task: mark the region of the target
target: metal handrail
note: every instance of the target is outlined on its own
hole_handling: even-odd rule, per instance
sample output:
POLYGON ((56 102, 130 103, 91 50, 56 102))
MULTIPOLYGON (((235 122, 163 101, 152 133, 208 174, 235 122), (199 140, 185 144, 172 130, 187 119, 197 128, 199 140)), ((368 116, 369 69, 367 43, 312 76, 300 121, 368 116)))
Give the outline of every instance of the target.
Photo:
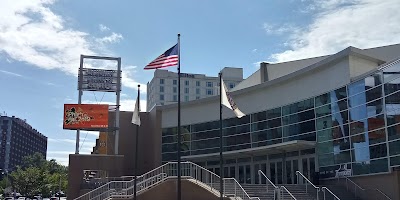
MULTIPOLYGON (((349 186, 348 182, 349 182, 354 185, 354 196, 357 196, 357 187, 360 191, 361 189, 360 196, 361 194, 361 192, 366 192, 364 191, 367 190, 361 187, 361 186, 357 184, 353 181, 347 177, 342 177, 344 178, 345 178, 346 184, 346 188, 349 192, 350 190, 349 191, 349 186)), ((338 177, 338 181, 341 178, 341 177, 338 177)))
POLYGON ((328 191, 331 195, 335 197, 335 199, 340 200, 340 198, 335 195, 330 189, 326 187, 322 187, 321 190, 323 191, 324 199, 325 200, 326 198, 325 191, 328 191))
POLYGON ((380 190, 376 188, 375 190, 377 191, 384 196, 389 200, 393 200, 383 192, 380 190))
POLYGON ((288 191, 288 190, 285 186, 281 186, 281 198, 284 199, 283 194, 283 189, 295 200, 297 200, 293 195, 292 193, 288 191))
MULTIPOLYGON (((306 177, 299 171, 296 171, 297 180, 297 184, 299 184, 300 180, 299 179, 299 174, 304 179, 312 186, 316 189, 316 194, 317 200, 319 200, 319 194, 320 188, 316 186, 306 177)), ((307 185, 308 185, 307 183, 305 184, 306 188, 306 192, 308 193, 308 189, 307 185)))
MULTIPOLYGON (((109 196, 110 194, 110 192, 109 192, 112 188, 111 186, 120 182, 125 182, 127 187, 128 184, 132 184, 134 183, 134 179, 133 179, 129 181, 112 181, 105 184, 91 191, 76 198, 74 199, 93 199, 102 196, 109 196)), ((143 177, 147 176, 147 175, 152 173, 169 165, 177 163, 178 162, 169 162, 156 168, 140 176, 137 176, 137 180, 139 179, 143 179, 143 177)))
MULTIPOLYGON (((279 189, 269 178, 265 175, 263 171, 259 170, 258 169, 259 179, 260 184, 261 182, 261 175, 263 175, 266 179, 275 189, 279 189)), ((267 188, 267 193, 268 191, 268 186, 267 188)))
MULTIPOLYGON (((258 169, 259 181, 260 185, 261 183, 261 175, 264 176, 269 183, 270 184, 274 187, 275 191, 274 189, 274 199, 276 199, 276 191, 279 191, 279 187, 278 187, 267 177, 263 171, 259 170, 258 169)), ((269 184, 266 184, 267 192, 267 193, 269 192, 268 185, 269 184)))
MULTIPOLYGON (((296 171, 296 175, 300 175, 310 184, 316 189, 318 189, 320 188, 316 186, 307 178, 299 171, 296 171)), ((299 184, 299 179, 298 182, 299 184)))
POLYGON ((243 188, 237 181, 235 178, 223 178, 224 184, 225 186, 227 181, 232 181, 234 183, 235 187, 235 196, 237 196, 236 194, 237 188, 236 190, 237 186, 240 188, 239 192, 243 194, 239 195, 239 197, 242 199, 246 199, 247 196, 247 199, 256 199, 261 200, 257 197, 250 197, 248 194, 243 188))
POLYGON ((360 189, 364 191, 365 189, 361 187, 361 186, 357 184, 353 181, 347 177, 343 177, 346 179, 346 183, 348 181, 352 183, 354 185, 360 189))
MULTIPOLYGON (((132 197, 134 188, 134 179, 129 181, 112 181, 107 183, 100 187, 77 198, 74 200, 101 200, 108 199, 114 197, 118 197, 127 198, 132 197)), ((141 192, 169 178, 175 178, 177 175, 177 162, 169 162, 140 176, 137 177, 137 186, 139 186, 137 192, 141 192)), ((195 179, 196 182, 204 184, 208 190, 213 191, 217 191, 215 187, 219 186, 220 176, 214 173, 203 167, 191 162, 186 161, 181 163, 181 170, 182 177, 191 178, 195 179)), ((250 197, 240 184, 233 178, 226 178, 222 181, 232 181, 233 185, 232 185, 235 193, 235 197, 240 195, 243 200, 260 199, 257 197, 250 197)))

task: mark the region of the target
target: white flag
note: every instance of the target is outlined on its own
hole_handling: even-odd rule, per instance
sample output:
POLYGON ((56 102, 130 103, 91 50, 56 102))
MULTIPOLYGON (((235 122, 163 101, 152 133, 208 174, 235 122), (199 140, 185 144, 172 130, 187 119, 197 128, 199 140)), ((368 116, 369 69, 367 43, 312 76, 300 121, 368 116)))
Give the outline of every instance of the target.
POLYGON ((221 104, 224 105, 233 111, 238 118, 245 116, 245 114, 241 112, 235 103, 227 90, 226 86, 221 78, 221 88, 222 86, 221 90, 221 94, 219 95, 222 95, 221 102, 222 100, 221 104))
POLYGON ((139 101, 139 95, 138 97, 135 104, 135 110, 134 108, 132 119, 132 123, 138 125, 139 127, 141 123, 139 114, 140 112, 139 103, 140 99, 139 101))

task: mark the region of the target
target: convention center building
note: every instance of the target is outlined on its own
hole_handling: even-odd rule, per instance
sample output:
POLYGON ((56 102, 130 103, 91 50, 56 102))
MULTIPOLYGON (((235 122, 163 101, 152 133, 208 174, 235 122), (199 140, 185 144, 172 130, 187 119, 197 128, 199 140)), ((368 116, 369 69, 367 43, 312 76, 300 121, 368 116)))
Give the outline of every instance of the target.
MULTIPOLYGON (((331 55, 279 63, 260 63, 259 69, 229 90, 230 94, 239 108, 246 116, 238 119, 229 108, 223 107, 223 148, 224 168, 220 169, 219 154, 219 113, 220 99, 219 95, 202 98, 181 103, 181 146, 177 146, 178 104, 155 105, 146 112, 140 112, 141 121, 138 151, 138 175, 145 173, 166 163, 177 160, 177 149, 181 149, 182 161, 190 161, 220 175, 222 170, 225 177, 233 177, 241 184, 259 184, 258 171, 262 170, 274 184, 297 184, 296 171, 300 172, 317 185, 327 184, 340 178, 347 177, 362 187, 378 189, 394 199, 400 199, 400 44, 364 49, 349 47, 331 55)), ((69 193, 83 194, 81 180, 82 170, 97 167, 108 172, 108 176, 131 176, 134 168, 134 146, 136 126, 131 124, 132 112, 120 112, 120 122, 119 155, 112 155, 112 145, 114 141, 110 133, 107 156, 70 154, 69 193)), ((191 76, 181 77, 181 81, 190 80, 191 76)), ((166 84, 173 85, 174 79, 168 79, 166 84)), ((223 78, 229 79, 229 74, 222 74, 223 78)), ((183 85, 180 91, 185 91, 183 85)), ((114 123, 110 118, 109 124, 114 123)))
MULTIPOLYGON (((400 44, 368 49, 349 47, 332 55, 274 64, 261 63, 259 70, 233 88, 231 94, 238 107, 247 116, 237 119, 232 111, 224 108, 223 113, 223 137, 224 177, 235 177, 241 183, 259 183, 257 170, 262 170, 275 183, 288 184, 297 182, 295 173, 297 169, 315 183, 343 176, 353 177, 360 185, 372 185, 390 193, 400 186, 397 172, 400 162, 400 44), (385 180, 385 188, 380 188, 385 180)), ((182 125, 182 159, 194 162, 218 174, 223 170, 219 168, 219 96, 181 103, 182 125)), ((177 161, 177 104, 153 107, 161 113, 162 142, 161 146, 162 162, 177 161)))

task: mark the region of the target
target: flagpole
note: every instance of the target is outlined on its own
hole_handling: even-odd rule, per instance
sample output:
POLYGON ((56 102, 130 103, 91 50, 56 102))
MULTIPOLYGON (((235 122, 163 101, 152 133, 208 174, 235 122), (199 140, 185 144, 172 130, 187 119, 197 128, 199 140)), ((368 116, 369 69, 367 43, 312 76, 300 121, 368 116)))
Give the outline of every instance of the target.
POLYGON ((223 128, 222 119, 222 86, 223 88, 222 79, 222 72, 219 73, 220 83, 220 114, 219 112, 220 116, 220 200, 223 200, 223 178, 224 174, 223 163, 223 137, 222 126, 223 128))
MULTIPOLYGON (((134 200, 138 199, 137 198, 137 183, 138 165, 138 149, 139 131, 139 125, 136 126, 136 130, 135 153, 135 157, 134 174, 134 200)), ((140 85, 138 85, 137 103, 138 105, 138 115, 140 115, 140 85)))
POLYGON ((178 32, 178 134, 178 150, 177 154, 178 160, 177 174, 178 178, 177 189, 177 200, 181 200, 181 84, 180 65, 180 35, 178 32))

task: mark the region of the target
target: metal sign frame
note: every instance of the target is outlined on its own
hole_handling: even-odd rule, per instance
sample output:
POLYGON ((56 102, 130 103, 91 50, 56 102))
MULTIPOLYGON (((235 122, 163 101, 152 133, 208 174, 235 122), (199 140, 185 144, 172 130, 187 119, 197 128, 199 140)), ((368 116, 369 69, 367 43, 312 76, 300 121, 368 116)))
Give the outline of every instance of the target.
MULTIPOLYGON (((116 110, 115 125, 114 129, 108 129, 115 131, 115 139, 114 154, 118 155, 119 136, 120 106, 121 81, 121 57, 106 57, 98 56, 80 55, 80 65, 78 79, 78 89, 79 93, 78 98, 78 104, 82 104, 82 96, 84 91, 91 91, 116 92, 116 110), (84 59, 105 60, 117 61, 117 70, 108 70, 87 68, 83 68, 84 59), (99 73, 98 75, 102 73, 107 76, 104 78, 92 75, 84 75, 84 72, 87 72, 91 70, 95 70, 99 73), (92 87, 86 86, 83 84, 88 84, 90 83, 95 85, 92 87), (86 82, 89 80, 84 80, 84 78, 90 79, 92 81, 86 82), (109 86, 114 86, 109 89, 106 88, 109 86), (100 83, 99 86, 95 84, 100 83), (108 76, 111 74, 113 76, 108 76), (104 86, 103 88, 100 86, 104 86), (116 78, 115 76, 116 71, 116 78), (95 87, 98 86, 98 88, 95 87)), ((79 154, 80 131, 78 128, 76 135, 76 147, 75 154, 79 154)))

